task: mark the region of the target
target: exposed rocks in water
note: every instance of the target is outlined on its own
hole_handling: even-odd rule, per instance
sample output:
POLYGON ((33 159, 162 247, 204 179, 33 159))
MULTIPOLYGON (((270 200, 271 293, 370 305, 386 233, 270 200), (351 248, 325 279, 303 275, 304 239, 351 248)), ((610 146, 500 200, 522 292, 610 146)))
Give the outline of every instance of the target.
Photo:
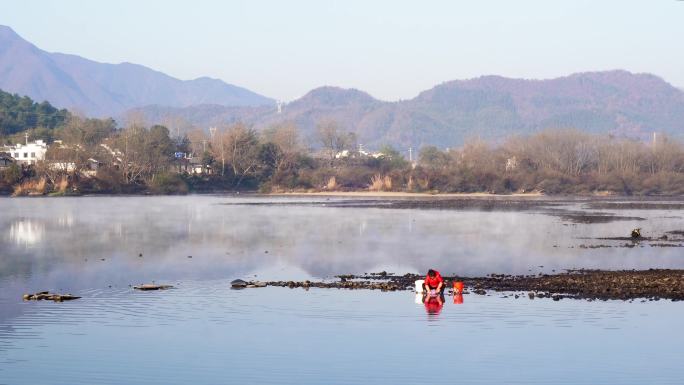
MULTIPOLYGON (((472 293, 484 295, 490 290, 494 291, 527 292, 530 299, 539 298, 550 298, 557 301, 566 298, 591 299, 616 299, 627 300, 637 298, 684 300, 684 270, 653 270, 629 271, 576 270, 558 274, 522 275, 492 274, 485 277, 444 277, 449 288, 452 281, 463 281, 472 293)), ((296 288, 365 289, 385 291, 414 290, 414 282, 424 276, 413 274, 397 275, 376 273, 363 275, 339 275, 339 281, 273 281, 264 283, 269 286, 296 288)))
POLYGON ((148 284, 142 284, 144 285, 134 286, 134 289, 144 291, 165 290, 169 289, 174 288, 172 285, 168 285, 148 284))
POLYGON ((594 209, 621 210, 680 210, 684 209, 684 203, 680 202, 653 202, 652 199, 658 199, 655 197, 648 197, 649 201, 639 202, 640 201, 630 202, 611 202, 607 201, 601 202, 591 202, 586 204, 589 208, 594 209))
POLYGON ((603 212, 592 212, 576 210, 570 210, 561 206, 571 204, 584 203, 580 200, 574 199, 539 199, 531 197, 508 197, 498 196, 476 197, 437 197, 426 198, 381 199, 342 199, 333 201, 317 202, 239 202, 223 203, 227 205, 269 206, 296 206, 342 208, 378 208, 382 209, 461 210, 496 211, 533 211, 560 217, 562 220, 576 224, 608 223, 618 221, 642 221, 646 218, 622 216, 603 212))
POLYGON ((33 294, 24 294, 22 299, 26 301, 35 300, 39 301, 42 300, 51 300, 57 302, 67 301, 74 300, 81 298, 81 297, 70 294, 59 294, 51 293, 47 291, 42 291, 44 292, 40 292, 33 294))
MULTIPOLYGON (((343 278, 338 281, 331 282, 319 281, 271 281, 264 283, 268 286, 287 287, 292 289, 297 288, 302 288, 306 289, 313 288, 342 289, 365 289, 385 291, 410 290, 413 290, 415 282, 411 281, 410 286, 408 283, 403 285, 399 283, 390 281, 386 282, 379 282, 363 281, 349 280, 343 278)), ((381 279, 387 277, 375 276, 374 274, 375 279, 381 279)))
POLYGON ((599 213, 579 212, 565 212, 559 211, 557 214, 560 218, 566 221, 577 224, 584 224, 607 223, 618 221, 643 221, 647 218, 639 217, 633 217, 599 213))
POLYGON ((638 246, 642 247, 645 245, 652 247, 684 247, 684 232, 680 231, 669 231, 659 236, 656 235, 652 237, 644 236, 641 231, 641 228, 636 228, 631 231, 630 236, 612 237, 580 238, 581 239, 591 239, 607 241, 630 241, 626 243, 611 245, 608 244, 592 245, 579 244, 578 248, 595 248, 609 247, 623 248, 621 247, 632 248, 638 246))
POLYGON ((256 281, 245 281, 241 279, 236 279, 231 282, 231 287, 234 289, 255 288, 259 288, 268 286, 266 282, 256 281))

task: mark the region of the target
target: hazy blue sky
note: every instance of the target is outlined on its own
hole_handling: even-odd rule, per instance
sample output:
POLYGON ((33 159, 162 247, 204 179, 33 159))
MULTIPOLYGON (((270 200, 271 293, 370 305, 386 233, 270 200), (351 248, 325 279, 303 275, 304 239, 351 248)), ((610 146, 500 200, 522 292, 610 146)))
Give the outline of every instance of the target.
POLYGON ((493 74, 515 77, 548 78, 580 71, 622 68, 636 72, 653 72, 679 87, 684 86, 684 0, 543 0, 403 1, 395 0, 295 1, 169 1, 132 0, 100 1, 18 1, 4 2, 0 10, 0 24, 7 25, 44 50, 77 54, 97 61, 117 63, 127 61, 145 65, 183 79, 205 76, 215 77, 275 98, 291 100, 318 86, 329 85, 358 88, 384 100, 406 99, 443 81, 493 74))

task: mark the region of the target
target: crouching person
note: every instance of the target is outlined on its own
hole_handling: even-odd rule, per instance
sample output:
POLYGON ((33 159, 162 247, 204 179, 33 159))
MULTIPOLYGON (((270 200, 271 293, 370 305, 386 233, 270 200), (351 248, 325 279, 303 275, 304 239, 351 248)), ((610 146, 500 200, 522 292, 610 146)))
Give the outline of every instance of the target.
POLYGON ((423 292, 430 295, 435 295, 439 294, 441 296, 444 294, 445 286, 444 280, 438 271, 431 269, 428 272, 423 284, 423 292))

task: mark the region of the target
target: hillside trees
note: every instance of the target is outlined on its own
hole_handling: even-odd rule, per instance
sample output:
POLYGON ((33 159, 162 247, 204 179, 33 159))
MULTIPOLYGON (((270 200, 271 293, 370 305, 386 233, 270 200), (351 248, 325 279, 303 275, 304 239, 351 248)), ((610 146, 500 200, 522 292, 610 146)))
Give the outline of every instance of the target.
POLYGON ((64 123, 70 115, 66 109, 57 109, 47 102, 36 103, 30 98, 26 96, 21 97, 15 94, 11 94, 0 90, 0 136, 8 136, 29 129, 33 129, 39 127, 50 129, 57 127, 64 123))
POLYGON ((56 137, 61 140, 66 144, 70 145, 81 146, 85 148, 92 148, 101 144, 104 140, 112 135, 116 130, 116 124, 114 120, 110 118, 106 119, 100 119, 84 118, 76 116, 71 116, 65 121, 64 125, 56 129, 56 137))

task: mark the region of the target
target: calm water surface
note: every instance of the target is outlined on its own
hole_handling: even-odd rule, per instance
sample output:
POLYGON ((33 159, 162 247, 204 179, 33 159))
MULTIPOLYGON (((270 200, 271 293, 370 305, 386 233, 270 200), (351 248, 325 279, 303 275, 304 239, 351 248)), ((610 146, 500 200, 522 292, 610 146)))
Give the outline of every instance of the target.
MULTIPOLYGON (((190 197, 94 197, 63 199, 0 199, 0 384, 183 384, 268 383, 329 384, 415 383, 434 376, 433 383, 646 384, 681 384, 684 378, 684 335, 679 331, 684 308, 680 302, 603 302, 534 300, 497 293, 490 296, 465 295, 461 305, 448 296, 439 314, 429 314, 412 293, 269 288, 235 291, 228 288, 233 278, 280 279, 330 278, 334 274, 378 271, 419 272, 433 266, 445 273, 476 275, 491 273, 534 273, 578 267, 617 268, 684 267, 684 249, 675 247, 579 248, 607 242, 589 238, 624 236, 632 228, 641 226, 648 235, 684 229, 680 210, 602 210, 619 216, 644 218, 596 224, 577 224, 539 209, 526 212, 406 210, 312 206, 244 206, 230 203, 313 201, 309 198, 190 197), (52 289, 84 296, 70 303, 21 302, 21 293, 52 289), (151 281, 174 284, 177 289, 161 292, 135 293, 128 285, 151 281)), ((568 210, 589 210, 580 202, 569 204, 568 210)))

